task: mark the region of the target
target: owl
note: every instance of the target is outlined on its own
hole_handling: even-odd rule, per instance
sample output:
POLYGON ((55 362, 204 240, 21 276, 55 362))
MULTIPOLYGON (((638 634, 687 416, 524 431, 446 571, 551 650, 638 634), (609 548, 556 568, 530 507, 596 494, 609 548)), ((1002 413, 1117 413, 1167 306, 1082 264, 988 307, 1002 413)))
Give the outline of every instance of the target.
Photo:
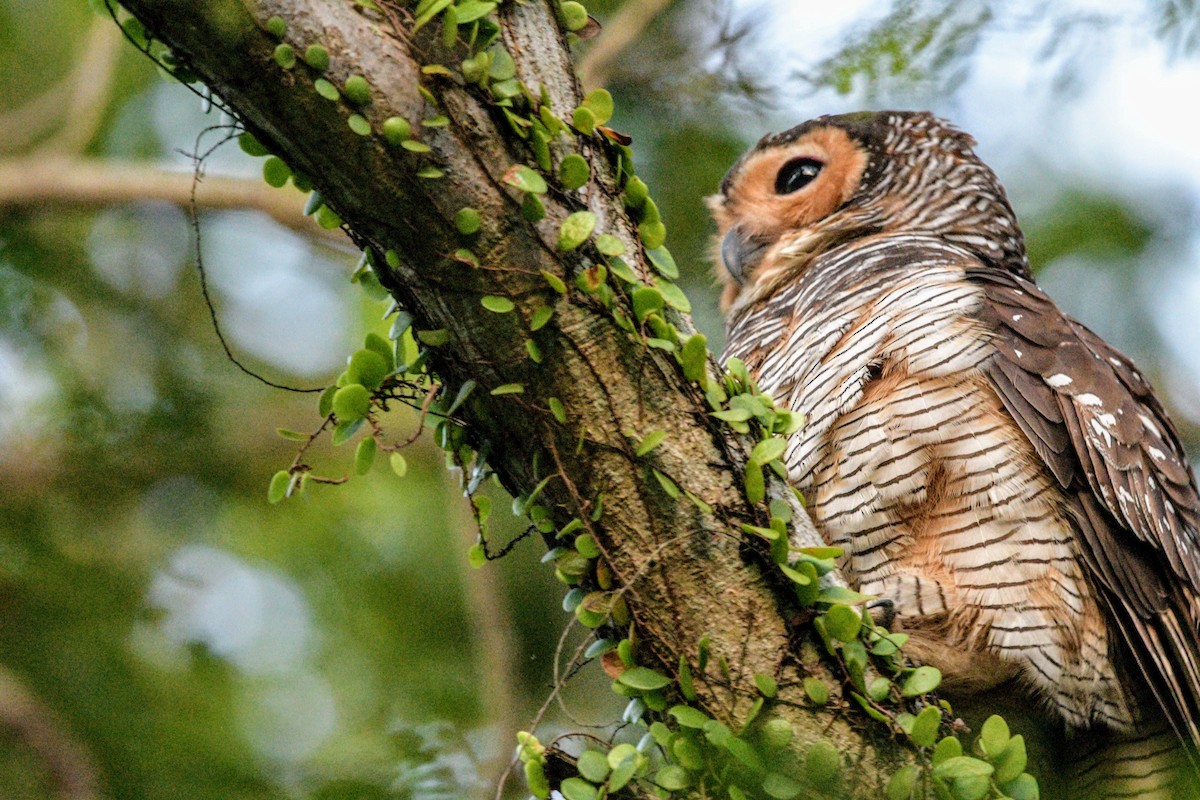
POLYGON ((762 140, 730 169, 710 205, 719 230, 719 274, 729 339, 724 356, 743 359, 763 391, 808 419, 785 450, 791 480, 805 494, 815 524, 829 543, 843 548, 843 573, 859 591, 881 598, 891 626, 911 635, 906 650, 915 660, 941 668, 947 692, 971 694, 1013 682, 1036 699, 1079 741, 1094 743, 1076 755, 1078 797, 1169 797, 1173 783, 1197 780, 1188 763, 1200 741, 1200 496, 1175 429, 1146 381, 1132 362, 1061 310, 1034 283, 1017 219, 995 174, 975 155, 972 138, 926 112, 880 112, 821 117, 762 140))

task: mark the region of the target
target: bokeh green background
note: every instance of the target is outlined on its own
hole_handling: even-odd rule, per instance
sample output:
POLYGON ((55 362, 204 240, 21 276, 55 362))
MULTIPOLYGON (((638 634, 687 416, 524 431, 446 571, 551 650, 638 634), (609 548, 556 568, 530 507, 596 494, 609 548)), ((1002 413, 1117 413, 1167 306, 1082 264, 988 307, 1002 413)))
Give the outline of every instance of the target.
MULTIPOLYGON (((233 368, 218 344, 202 300, 186 210, 162 201, 98 204, 0 203, 0 796, 154 798, 349 797, 440 798, 489 796, 512 748, 514 730, 529 726, 555 684, 555 649, 571 617, 533 539, 482 571, 466 566, 474 531, 458 478, 426 436, 407 449, 409 473, 401 479, 382 467, 341 487, 317 486, 279 506, 266 504, 266 483, 296 452, 275 428, 309 431, 318 424, 315 398, 268 388, 233 368)), ((973 130, 1009 185, 1049 288, 1066 306, 1137 359, 1163 391, 1192 453, 1200 452, 1200 304, 1195 187, 1179 176, 1123 182, 1124 154, 1070 168, 1071 138, 1036 133, 1050 115, 1062 116, 1103 88, 1095 53, 1080 52, 1068 17, 1004 15, 978 3, 965 19, 953 4, 899 2, 848 10, 823 54, 790 52, 784 27, 798 23, 797 4, 676 0, 599 74, 619 100, 613 125, 634 135, 639 166, 658 198, 699 324, 715 343, 722 339, 708 257, 711 229, 701 201, 740 152, 760 134, 827 111, 856 107, 927 106, 964 122, 992 119, 969 94, 989 65, 980 45, 995 31, 1040 31, 1050 49, 1024 68, 1035 102, 991 108, 1000 125, 973 130), (1005 145, 1012 125, 1025 129, 1024 145, 1005 145)), ((85 0, 0 0, 0 169, 64 164, 83 175, 129 164, 188 175, 197 133, 223 120, 182 87, 163 79, 85 0)), ((367 331, 386 332, 382 305, 349 283, 357 253, 317 229, 289 230, 257 210, 201 210, 200 221, 214 302, 232 347, 251 366, 278 381, 307 387, 329 383, 367 331)), ((1195 12, 1188 6, 1149 3, 1100 20, 1097 31, 1126 24, 1167 55, 1160 72, 1178 85, 1176 103, 1194 105, 1195 12)), ((619 719, 621 705, 595 667, 578 670, 540 724, 543 738, 619 719)), ((230 144, 211 157, 206 173, 256 181, 260 165, 230 144)), ((325 475, 350 472, 352 451, 321 442, 310 460, 325 475)), ((601 21, 629 25, 620 2, 589 3, 601 21)), ((416 417, 403 411, 388 422, 398 438, 415 431, 416 417)), ((514 537, 524 526, 502 510, 495 536, 514 537)), ((585 638, 570 631, 563 661, 585 638)))

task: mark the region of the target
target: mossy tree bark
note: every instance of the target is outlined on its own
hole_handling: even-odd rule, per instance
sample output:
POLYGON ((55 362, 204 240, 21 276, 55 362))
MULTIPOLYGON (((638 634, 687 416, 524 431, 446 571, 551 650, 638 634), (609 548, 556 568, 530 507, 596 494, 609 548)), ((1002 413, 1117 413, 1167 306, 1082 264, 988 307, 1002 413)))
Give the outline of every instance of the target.
MULTIPOLYGON (((675 359, 624 329, 595 297, 574 289, 574 277, 589 264, 579 250, 558 250, 559 225, 572 211, 593 211, 598 230, 625 243, 629 262, 647 283, 654 282, 634 225, 624 211, 608 148, 596 137, 561 137, 552 147, 556 166, 566 152, 579 152, 591 166, 591 182, 575 192, 554 187, 542 196, 547 216, 532 225, 522 216, 522 194, 503 180, 512 165, 534 163, 526 145, 477 86, 465 86, 457 68, 466 48, 445 49, 436 22, 413 34, 411 12, 379 0, 385 14, 368 11, 346 0, 126 0, 123 4, 238 114, 250 132, 315 185, 361 243, 400 254, 399 263, 381 270, 381 281, 424 330, 447 330, 450 340, 433 349, 430 363, 451 396, 468 379, 480 386, 458 412, 476 449, 488 444, 491 464, 511 493, 526 494, 551 475, 538 501, 550 508, 559 526, 578 516, 594 536, 629 605, 639 641, 639 661, 674 676, 682 657, 691 664, 701 708, 739 731, 756 697, 753 675, 771 675, 781 688, 768 713, 791 722, 797 734, 790 747, 799 758, 814 741, 828 740, 843 754, 845 796, 878 798, 888 775, 912 754, 871 739, 875 725, 837 700, 818 710, 806 699, 801 679, 812 674, 835 686, 841 681, 818 656, 775 569, 741 530, 742 523, 767 525, 765 507, 748 503, 742 486, 748 445, 712 418, 700 389, 685 379, 675 359), (286 71, 271 57, 278 42, 264 27, 272 15, 287 21, 286 40, 298 54, 318 43, 333 56, 326 78, 339 88, 352 73, 364 76, 372 88, 371 103, 361 111, 374 130, 364 137, 348 128, 349 104, 323 99, 313 88, 315 73, 302 63, 286 71), (420 154, 390 145, 379 132, 384 119, 403 116, 431 151, 420 154), (455 214, 465 206, 479 210, 484 221, 478 233, 466 238, 455 229, 455 214), (666 490, 651 471, 655 469, 711 507, 712 514, 666 490), (634 454, 639 441, 651 431, 666 431, 663 442, 645 457, 634 454), (483 296, 509 297, 516 311, 496 314, 480 305, 483 296), (554 309, 551 323, 532 333, 530 317, 544 305, 554 309), (705 673, 698 670, 698 645, 707 635, 713 656, 705 673), (542 273, 554 274, 571 288, 564 296, 553 289, 542 273), (491 395, 491 389, 518 382, 524 393, 491 395), (419 122, 442 114, 450 120, 444 127, 421 127, 419 122), (542 363, 529 359, 525 342, 537 341, 542 363), (557 421, 549 399, 562 401, 567 421, 557 421), (442 172, 438 179, 418 175, 429 166, 442 172), (465 246, 479 264, 454 255, 465 246), (716 668, 719 656, 728 663, 728 679, 716 668), (446 63, 448 72, 421 69, 446 63)), ((557 117, 568 120, 581 99, 564 35, 547 0, 501 5, 501 41, 515 61, 517 79, 545 95, 557 117)), ((800 522, 795 535, 818 544, 811 526, 800 522)), ((691 323, 681 315, 672 322, 687 335, 691 323)))

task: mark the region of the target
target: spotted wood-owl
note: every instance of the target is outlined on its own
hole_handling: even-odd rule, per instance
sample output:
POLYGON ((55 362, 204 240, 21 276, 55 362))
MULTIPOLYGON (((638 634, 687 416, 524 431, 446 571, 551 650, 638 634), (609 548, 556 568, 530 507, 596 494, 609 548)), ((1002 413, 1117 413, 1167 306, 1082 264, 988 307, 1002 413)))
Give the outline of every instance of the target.
POLYGON ((1033 282, 1019 225, 996 175, 974 154, 972 138, 927 113, 881 112, 822 117, 761 140, 728 173, 710 203, 721 235, 719 267, 729 336, 725 356, 744 359, 762 390, 808 418, 788 444, 785 460, 824 538, 844 549, 843 570, 860 591, 892 601, 896 626, 912 636, 906 649, 915 659, 940 667, 951 690, 972 693, 1013 679, 1062 719, 1067 730, 1102 743, 1082 758, 1079 797, 1169 796, 1171 782, 1196 779, 1188 766, 1175 769, 1180 740, 1192 753, 1200 742, 1200 496, 1173 425, 1135 365, 1060 309, 1033 282))

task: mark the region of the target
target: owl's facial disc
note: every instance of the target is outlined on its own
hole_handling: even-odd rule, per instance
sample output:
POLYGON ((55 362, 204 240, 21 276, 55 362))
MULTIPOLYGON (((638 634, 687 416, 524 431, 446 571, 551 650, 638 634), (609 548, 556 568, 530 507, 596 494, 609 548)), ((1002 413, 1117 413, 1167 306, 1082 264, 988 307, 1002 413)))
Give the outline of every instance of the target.
POLYGON ((720 193, 709 202, 720 234, 718 278, 725 282, 722 304, 727 310, 739 297, 767 291, 819 251, 835 212, 856 193, 869 158, 862 145, 842 129, 832 125, 819 125, 793 138, 765 139, 733 167, 722 184, 720 193))

